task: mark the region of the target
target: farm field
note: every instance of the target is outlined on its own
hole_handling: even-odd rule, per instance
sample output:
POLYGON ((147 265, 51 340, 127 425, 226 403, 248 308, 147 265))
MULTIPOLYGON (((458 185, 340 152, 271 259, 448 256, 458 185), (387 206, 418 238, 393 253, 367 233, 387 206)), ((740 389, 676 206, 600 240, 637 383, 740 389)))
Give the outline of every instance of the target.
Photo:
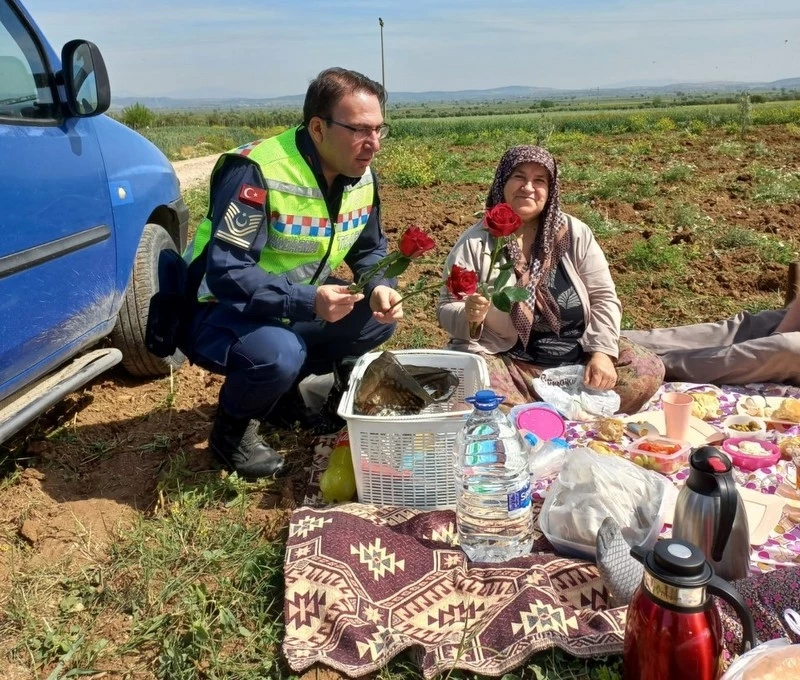
MULTIPOLYGON (((284 481, 250 484, 212 470, 205 443, 222 380, 193 366, 183 366, 171 379, 142 383, 117 372, 107 374, 41 418, 6 447, 0 493, 0 677, 13 679, 82 677, 148 679, 238 678, 294 678, 281 658, 283 546, 292 509, 302 502, 310 457, 310 437, 302 431, 270 432, 269 439, 292 460, 292 474, 284 481)), ((377 161, 385 227, 393 244, 408 224, 418 224, 438 242, 431 259, 442 262, 458 235, 476 220, 501 153, 512 144, 540 142, 559 160, 563 209, 589 223, 608 257, 623 305, 625 328, 692 323, 782 305, 788 264, 800 256, 800 104, 759 104, 744 116, 734 105, 723 115, 684 118, 660 111, 594 114, 524 119, 397 121, 377 161), (577 122, 615 117, 598 128, 577 122)), ((505 679, 620 678, 619 658, 584 661, 547 651, 505 679)), ((413 298, 390 347, 440 347, 445 341, 433 314, 435 295, 413 298)), ((174 160, 216 152, 252 138, 253 128, 222 129, 201 129, 167 146, 168 127, 163 129, 162 147, 174 160)), ((376 677, 382 680, 415 680, 420 677, 402 656, 376 677)), ((204 211, 208 191, 202 186, 185 190, 195 225, 204 211)), ((412 266, 401 279, 401 287, 424 277, 433 281, 442 273, 434 265, 412 266)), ((302 677, 335 680, 339 675, 321 668, 302 677)))

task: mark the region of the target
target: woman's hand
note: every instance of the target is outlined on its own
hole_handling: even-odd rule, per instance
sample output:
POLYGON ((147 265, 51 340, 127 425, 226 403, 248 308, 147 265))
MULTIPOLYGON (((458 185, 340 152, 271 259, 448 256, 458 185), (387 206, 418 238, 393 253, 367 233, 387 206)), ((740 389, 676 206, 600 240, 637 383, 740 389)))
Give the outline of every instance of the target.
POLYGON ((375 287, 370 297, 370 307, 373 312, 373 317, 380 323, 384 324, 397 323, 403 316, 402 297, 399 292, 388 286, 380 285, 375 287))
POLYGON ((477 293, 476 293, 465 298, 465 311, 467 320, 471 326, 476 327, 480 326, 483 322, 490 308, 490 300, 477 293))
POLYGON ((587 387, 600 390, 606 390, 611 389, 617 384, 617 373, 612 359, 609 355, 599 352, 594 352, 585 367, 584 379, 584 383, 587 387))

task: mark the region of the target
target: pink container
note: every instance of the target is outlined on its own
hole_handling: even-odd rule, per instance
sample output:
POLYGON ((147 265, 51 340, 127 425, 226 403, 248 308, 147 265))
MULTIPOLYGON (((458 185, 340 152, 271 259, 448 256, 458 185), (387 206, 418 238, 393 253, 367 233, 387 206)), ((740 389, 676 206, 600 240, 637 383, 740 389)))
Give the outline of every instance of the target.
POLYGON ((762 440, 744 437, 728 438, 723 442, 722 449, 731 459, 733 464, 738 467, 745 470, 752 471, 765 467, 773 466, 780 458, 780 450, 776 445, 770 442, 762 440), (740 451, 737 447, 744 442, 748 442, 763 449, 765 455, 756 455, 750 454, 740 451))
POLYGON ((545 441, 564 436, 566 425, 564 420, 555 408, 544 402, 535 402, 533 403, 519 406, 512 409, 510 414, 513 422, 518 430, 526 430, 533 433, 540 439, 545 441))

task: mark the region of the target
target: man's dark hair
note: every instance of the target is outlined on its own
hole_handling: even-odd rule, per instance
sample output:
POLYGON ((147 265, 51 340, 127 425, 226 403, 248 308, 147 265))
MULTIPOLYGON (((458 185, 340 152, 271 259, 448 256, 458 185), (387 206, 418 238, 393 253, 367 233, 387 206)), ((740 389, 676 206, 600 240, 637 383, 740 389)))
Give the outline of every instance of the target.
POLYGON ((322 71, 309 85, 306 95, 303 108, 303 119, 305 124, 309 123, 312 117, 329 118, 334 107, 343 97, 354 93, 365 92, 376 95, 383 110, 386 102, 386 92, 382 85, 358 72, 338 67, 333 67, 322 71))

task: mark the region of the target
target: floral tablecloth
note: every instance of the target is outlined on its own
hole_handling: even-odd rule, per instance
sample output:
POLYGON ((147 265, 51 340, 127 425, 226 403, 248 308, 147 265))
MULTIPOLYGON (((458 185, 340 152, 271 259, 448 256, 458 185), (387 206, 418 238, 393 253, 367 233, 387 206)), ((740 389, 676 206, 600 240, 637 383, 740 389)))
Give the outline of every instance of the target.
MULTIPOLYGON (((712 385, 688 383, 666 383, 645 407, 644 411, 658 410, 660 406, 660 395, 666 391, 678 391, 690 393, 694 391, 713 392, 718 396, 722 413, 719 418, 707 422, 717 427, 725 417, 736 413, 736 404, 742 397, 752 395, 787 397, 800 397, 800 388, 774 384, 752 384, 744 386, 731 386, 717 387, 712 385)), ((768 571, 781 566, 800 566, 800 526, 784 514, 765 545, 752 547, 751 560, 754 570, 768 571)), ((789 481, 793 487, 795 482, 794 464, 780 459, 777 464, 751 472, 733 468, 737 484, 763 493, 774 494, 782 482, 789 481)), ((591 423, 568 421, 566 437, 571 446, 582 446, 588 444, 596 435, 591 423)), ((689 473, 688 466, 668 477, 679 487, 683 485, 689 473)), ((792 432, 781 434, 768 430, 767 439, 775 443, 792 432)), ((543 484, 534 489, 534 495, 544 495, 543 484)), ((618 448, 631 442, 627 437, 620 445, 609 445, 618 448)), ((670 534, 668 528, 662 536, 670 534)))

